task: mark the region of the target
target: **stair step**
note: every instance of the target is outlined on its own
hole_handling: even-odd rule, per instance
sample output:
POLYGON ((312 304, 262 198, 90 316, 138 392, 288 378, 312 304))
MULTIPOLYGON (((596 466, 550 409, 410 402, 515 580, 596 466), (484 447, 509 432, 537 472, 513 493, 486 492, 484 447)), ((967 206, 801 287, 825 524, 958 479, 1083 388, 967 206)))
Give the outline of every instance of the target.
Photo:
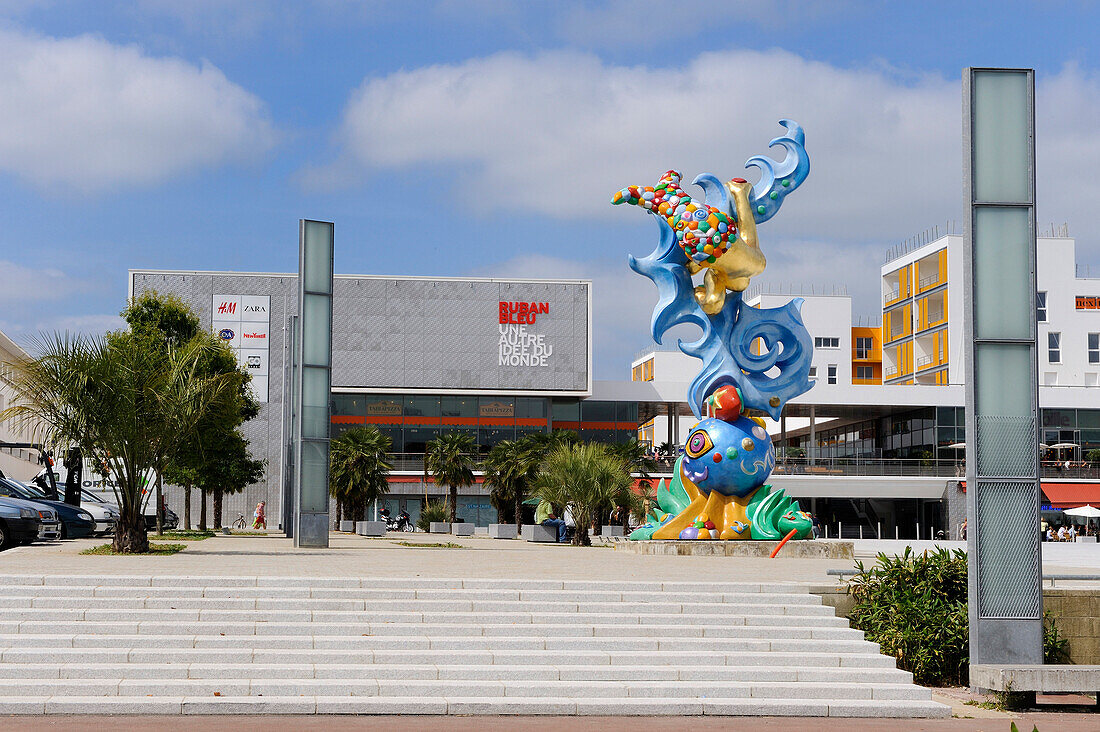
POLYGON ((94 663, 75 665, 62 662, 0 665, 0 677, 16 680, 37 679, 232 679, 307 679, 311 678, 505 680, 675 681, 706 682, 719 681, 873 683, 912 683, 912 674, 895 668, 823 667, 811 668, 770 664, 765 658, 759 665, 724 666, 672 665, 655 666, 531 665, 464 665, 395 663, 387 664, 276 664, 260 663, 238 664, 192 663, 94 663))
POLYGON ((35 696, 265 696, 420 696, 609 698, 661 696, 671 698, 785 698, 871 700, 928 700, 932 697, 927 689, 903 683, 870 684, 819 682, 765 682, 644 680, 596 680, 380 679, 333 678, 293 679, 158 679, 105 678, 101 679, 0 679, 0 697, 35 696))
POLYGON ((631 715, 660 716, 710 715, 723 716, 823 716, 906 718, 917 717, 944 718, 950 715, 950 707, 929 701, 913 700, 874 700, 731 698, 616 698, 420 697, 301 696, 197 696, 193 697, 101 696, 12 697, 0 698, 0 714, 197 714, 204 715, 253 714, 300 714, 535 715, 539 714, 621 716, 631 715))

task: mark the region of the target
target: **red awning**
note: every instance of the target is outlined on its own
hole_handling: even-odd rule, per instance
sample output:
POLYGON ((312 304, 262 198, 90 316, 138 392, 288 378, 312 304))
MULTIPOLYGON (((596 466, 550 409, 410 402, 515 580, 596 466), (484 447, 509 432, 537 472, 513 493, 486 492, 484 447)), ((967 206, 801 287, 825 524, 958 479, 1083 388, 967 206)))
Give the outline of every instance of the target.
POLYGON ((1049 500, 1052 506, 1056 508, 1073 508, 1089 504, 1100 507, 1100 483, 1070 482, 1041 482, 1042 491, 1049 500))

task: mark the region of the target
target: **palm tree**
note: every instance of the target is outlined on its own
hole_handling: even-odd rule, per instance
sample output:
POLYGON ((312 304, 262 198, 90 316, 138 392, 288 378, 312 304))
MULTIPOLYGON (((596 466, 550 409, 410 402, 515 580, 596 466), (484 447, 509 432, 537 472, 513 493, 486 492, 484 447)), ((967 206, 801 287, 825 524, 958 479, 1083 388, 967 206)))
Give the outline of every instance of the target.
POLYGON ((164 465, 181 443, 189 438, 211 404, 218 402, 236 383, 231 375, 202 375, 199 365, 214 343, 213 337, 204 333, 185 343, 165 347, 161 338, 147 330, 115 332, 102 337, 47 335, 35 347, 40 356, 13 364, 11 384, 16 394, 13 405, 0 414, 0 420, 18 419, 47 444, 76 446, 96 464, 104 464, 113 481, 120 514, 114 537, 114 550, 119 553, 148 552, 148 540, 143 515, 143 488, 151 472, 164 465))
POLYGON ((425 472, 432 476, 437 485, 448 485, 450 489, 449 510, 449 521, 454 524, 456 514, 458 490, 475 484, 473 470, 476 464, 474 455, 477 450, 477 443, 472 434, 464 432, 450 432, 428 442, 425 455, 425 472))
POLYGON ((518 452, 516 440, 501 440, 490 449, 483 463, 485 482, 490 489, 490 501, 498 514, 498 523, 503 523, 503 518, 510 508, 514 511, 514 505, 517 498, 516 485, 518 478, 515 472, 516 462, 514 458, 518 452))
POLYGON ((594 516, 605 508, 618 502, 631 500, 633 479, 627 466, 607 445, 595 443, 560 444, 548 454, 533 483, 533 496, 559 506, 570 507, 576 526, 573 543, 579 546, 590 546, 588 530, 594 516))
POLYGON ((389 491, 388 475, 393 466, 387 461, 387 455, 392 447, 392 440, 375 426, 349 429, 331 442, 329 493, 338 501, 338 512, 352 520, 362 520, 368 504, 389 491))

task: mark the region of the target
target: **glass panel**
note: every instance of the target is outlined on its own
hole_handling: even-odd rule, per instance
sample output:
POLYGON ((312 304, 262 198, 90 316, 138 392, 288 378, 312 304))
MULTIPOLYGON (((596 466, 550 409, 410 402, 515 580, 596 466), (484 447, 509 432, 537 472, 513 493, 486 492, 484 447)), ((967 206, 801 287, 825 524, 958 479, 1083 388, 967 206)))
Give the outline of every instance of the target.
POLYGON ((1077 410, 1077 426, 1081 428, 1089 428, 1100 429, 1100 410, 1082 409, 1077 410))
POLYGON ((580 404, 578 400, 554 400, 552 403, 552 417, 554 421, 579 421, 580 417, 580 404))
POLYGON ((303 282, 305 290, 323 293, 331 293, 333 242, 333 225, 327 223, 306 221, 304 225, 304 243, 303 282))
POLYGON ((977 514, 975 524, 978 534, 978 613, 980 617, 1023 618, 1038 619, 1041 613, 1039 544, 1036 528, 1038 524, 1038 485, 1034 482, 979 482, 976 489, 977 514))
POLYGON ((439 417, 441 413, 440 397, 430 396, 404 396, 404 413, 406 416, 425 417, 439 417))
POLYGON ((477 416, 477 397, 469 396, 441 397, 441 412, 443 417, 450 417, 473 418, 477 416))
POLYGON ((975 334, 977 338, 1030 338, 1034 312, 1031 305, 1030 262, 1031 231, 1028 210, 1021 208, 979 208, 974 211, 975 220, 974 225, 975 309, 976 313, 975 334))
POLYGON ((439 428, 408 428, 404 430, 404 439, 403 452, 408 453, 424 453, 425 451, 427 442, 434 439, 439 436, 440 432, 439 428))
POLYGON ((365 396, 360 394, 333 394, 331 397, 331 413, 335 416, 364 416, 366 412, 365 396))
POLYGON ((940 426, 955 426, 955 410, 951 407, 941 407, 937 409, 937 421, 940 426))
POLYGON ((329 424, 328 404, 329 390, 328 373, 326 369, 314 367, 303 367, 302 432, 303 438, 323 438, 328 436, 329 424))
POLYGON ((545 419, 547 416, 547 400, 540 398, 517 398, 515 402, 516 417, 526 419, 545 419))
POLYGON ((304 316, 302 320, 303 344, 303 360, 305 364, 313 365, 326 366, 330 365, 331 339, 330 306, 331 298, 319 295, 305 295, 303 304, 304 316))
POLYGON ((485 451, 502 440, 511 440, 515 438, 515 427, 501 426, 503 427, 483 427, 478 432, 478 444, 481 450, 485 451))
POLYGON ((323 512, 328 510, 329 497, 328 486, 328 447, 327 442, 304 440, 301 444, 302 455, 301 480, 301 507, 304 512, 323 512))
POLYGON ((1043 425, 1046 428, 1059 429, 1072 429, 1078 426, 1076 411, 1071 409, 1066 410, 1048 409, 1042 409, 1043 425))
POLYGON ((1028 102, 1028 81, 1025 73, 978 71, 974 73, 972 88, 974 149, 973 159, 974 196, 977 201, 1027 203, 1029 195, 1030 108, 1028 102))
POLYGON ((980 343, 975 346, 976 356, 975 385, 976 409, 980 415, 1032 417, 1033 401, 1031 371, 1031 349, 1028 345, 980 343))
POLYGON ((416 498, 409 498, 405 500, 405 510, 410 514, 410 522, 415 526, 419 518, 422 507, 422 499, 416 498))
POLYGON ((583 421, 599 421, 610 422, 615 421, 615 402, 586 400, 581 403, 581 413, 583 421))

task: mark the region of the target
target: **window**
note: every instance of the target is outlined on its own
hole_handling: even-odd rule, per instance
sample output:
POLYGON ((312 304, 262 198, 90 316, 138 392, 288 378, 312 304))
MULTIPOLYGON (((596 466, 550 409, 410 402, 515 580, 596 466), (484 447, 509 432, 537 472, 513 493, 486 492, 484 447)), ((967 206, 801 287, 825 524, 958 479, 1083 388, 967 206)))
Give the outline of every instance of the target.
POLYGON ((1038 322, 1047 322, 1047 291, 1037 292, 1036 303, 1036 314, 1038 322))
POLYGON ((828 371, 827 384, 837 384, 837 364, 828 364, 828 371))
POLYGON ((1048 363, 1061 363, 1060 337, 1060 333, 1056 332, 1048 332, 1048 363))
POLYGON ((1100 333, 1089 333, 1087 337, 1088 353, 1088 363, 1093 364, 1100 363, 1100 333))
POLYGON ((817 337, 815 339, 815 348, 840 348, 839 339, 840 338, 817 337))
POLYGON ((857 359, 864 359, 869 358, 873 349, 873 338, 869 337, 857 337, 855 350, 857 359))
POLYGON ((874 376, 873 377, 874 370, 872 366, 856 366, 856 378, 862 380, 873 380, 874 376))
POLYGON ((817 370, 816 366, 811 366, 808 374, 808 378, 812 379, 816 379, 817 374, 817 370))

